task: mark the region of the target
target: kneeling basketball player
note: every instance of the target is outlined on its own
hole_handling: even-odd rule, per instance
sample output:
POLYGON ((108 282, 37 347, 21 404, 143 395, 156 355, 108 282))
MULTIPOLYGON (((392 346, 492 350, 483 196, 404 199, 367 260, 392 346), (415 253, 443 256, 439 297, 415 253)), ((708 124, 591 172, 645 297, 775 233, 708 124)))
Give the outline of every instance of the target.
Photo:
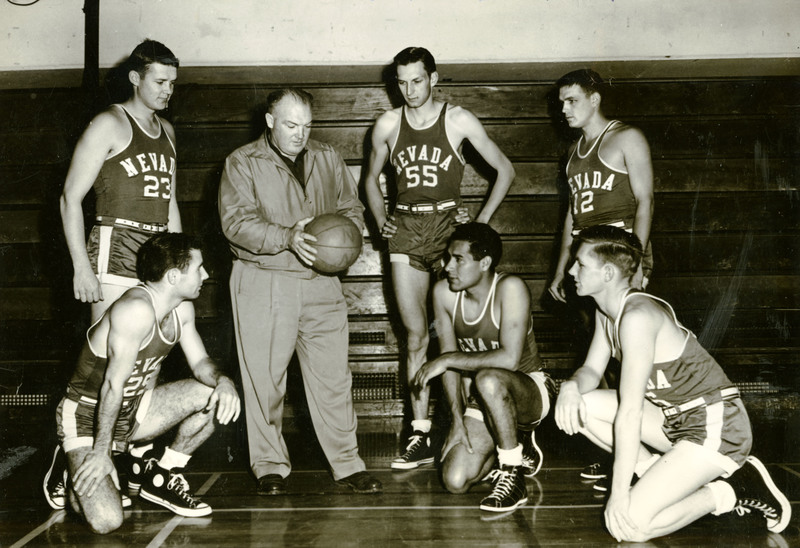
POLYGON ((423 365, 413 381, 417 389, 427 386, 431 379, 443 374, 444 391, 451 410, 452 422, 442 453, 443 480, 447 491, 461 494, 488 476, 493 483, 493 491, 479 503, 481 509, 494 512, 510 511, 527 502, 525 475, 535 475, 541 466, 542 454, 535 441, 533 429, 546 415, 550 406, 550 380, 543 371, 532 328, 529 291, 523 279, 495 271, 502 252, 500 236, 486 224, 472 222, 456 227, 448 243, 447 279, 437 283, 434 289, 434 308, 441 355, 423 365), (493 469, 496 455, 500 466, 493 469))
POLYGON ((129 443, 150 440, 177 426, 175 437, 159 459, 152 453, 131 469, 139 471, 130 477, 129 487, 140 486, 140 497, 165 507, 182 516, 203 516, 211 513, 211 508, 193 496, 181 471, 187 464, 192 454, 214 431, 215 423, 226 424, 238 417, 240 410, 239 397, 232 381, 221 373, 207 354, 195 326, 193 305, 189 301, 197 297, 207 276, 199 247, 190 236, 178 233, 165 233, 153 237, 142 245, 138 254, 137 271, 141 284, 126 291, 90 328, 75 371, 57 411, 58 435, 67 457, 71 488, 68 492, 71 508, 82 514, 95 533, 109 533, 121 525, 123 518, 121 497, 111 452, 124 451, 129 443), (156 385, 161 362, 179 341, 195 378, 156 385))
POLYGON ((732 511, 761 513, 770 532, 781 532, 787 526, 792 512, 788 501, 774 484, 762 462, 749 454, 752 443, 751 425, 737 388, 689 330, 679 323, 671 306, 661 299, 631 287, 643 253, 639 238, 618 227, 596 226, 580 232, 575 262, 569 272, 575 278, 577 295, 593 297, 597 305, 595 330, 585 363, 561 387, 555 409, 556 424, 568 434, 580 433, 615 456, 605 515, 606 528, 618 540, 642 542, 674 532, 708 514, 716 515, 732 511), (612 355, 622 363, 619 390, 598 389, 599 382, 612 355))

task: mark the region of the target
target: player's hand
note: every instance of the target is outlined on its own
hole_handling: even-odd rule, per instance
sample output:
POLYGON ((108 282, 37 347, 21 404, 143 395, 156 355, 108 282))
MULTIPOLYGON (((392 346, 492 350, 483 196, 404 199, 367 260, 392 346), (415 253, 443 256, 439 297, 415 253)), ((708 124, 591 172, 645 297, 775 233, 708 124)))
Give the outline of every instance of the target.
POLYGON ((563 277, 556 277, 553 281, 548 289, 551 296, 557 301, 564 303, 566 303, 566 294, 563 287, 563 277))
POLYGON ((459 206, 457 210, 455 217, 456 223, 461 224, 465 224, 471 222, 471 217, 468 208, 464 206, 459 206))
POLYGON ((103 299, 101 285, 95 273, 90 270, 85 271, 76 271, 73 278, 73 286, 75 299, 85 303, 92 303, 97 302, 103 299))
POLYGON ((73 479, 73 486, 78 495, 84 497, 91 497, 95 492, 104 478, 110 474, 114 480, 116 472, 110 456, 106 451, 98 450, 91 450, 85 457, 83 461, 77 470, 73 479))
POLYGON ((555 410, 555 420, 558 427, 568 435, 572 435, 579 432, 586 422, 587 415, 585 402, 577 387, 571 384, 562 384, 556 403, 555 410))
POLYGON ((629 514, 630 504, 630 490, 625 488, 624 493, 615 493, 612 489, 604 513, 606 526, 611 535, 619 542, 628 541, 635 539, 638 529, 629 514))
POLYGON ((413 381, 412 386, 417 392, 425 388, 432 379, 441 375, 448 370, 443 360, 437 358, 424 364, 417 372, 413 381))
POLYGON ((441 456, 441 460, 444 460, 445 456, 456 446, 459 444, 463 444, 468 453, 473 454, 473 449, 468 434, 461 421, 453 421, 449 432, 442 449, 441 456))
POLYGON ((289 243, 289 249, 296 254, 299 259, 304 263, 310 267, 315 261, 317 251, 315 247, 306 242, 317 242, 316 237, 303 231, 305 227, 314 217, 309 217, 299 221, 291 228, 289 243))
POLYGON ((240 413, 241 404, 238 393, 232 380, 227 377, 220 377, 210 397, 205 410, 212 411, 216 406, 216 419, 220 424, 225 425, 232 421, 236 421, 240 413))
POLYGON ((396 219, 393 215, 389 215, 381 228, 380 232, 383 239, 388 239, 394 236, 397 231, 396 219))

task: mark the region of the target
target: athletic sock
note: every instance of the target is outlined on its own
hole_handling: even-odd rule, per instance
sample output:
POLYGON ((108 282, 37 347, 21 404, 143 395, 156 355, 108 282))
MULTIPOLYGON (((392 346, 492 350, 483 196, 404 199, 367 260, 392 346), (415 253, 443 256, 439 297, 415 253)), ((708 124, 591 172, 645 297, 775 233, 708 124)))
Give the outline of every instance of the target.
POLYGON ((705 486, 711 491, 715 504, 715 510, 711 513, 714 515, 720 515, 732 511, 736 504, 737 498, 735 493, 731 485, 724 481, 717 480, 709 483, 705 486))
POLYGON ((502 449, 498 446, 497 449, 499 465, 503 466, 520 466, 523 462, 523 447, 521 443, 514 448, 506 450, 502 449))
POLYGON ((431 429, 432 425, 432 421, 428 419, 421 419, 417 420, 411 420, 412 431, 419 431, 425 433, 429 433, 431 429))
POLYGON ((146 445, 140 446, 131 446, 129 453, 133 456, 139 458, 143 457, 146 452, 153 448, 153 444, 151 443, 146 445))
POLYGON ((637 462, 634 469, 634 472, 640 479, 654 463, 657 462, 661 455, 657 455, 653 454, 649 459, 642 461, 637 462))
POLYGON ((192 455, 187 455, 173 450, 169 447, 165 447, 164 454, 157 464, 164 469, 169 470, 176 468, 182 469, 187 465, 192 455))

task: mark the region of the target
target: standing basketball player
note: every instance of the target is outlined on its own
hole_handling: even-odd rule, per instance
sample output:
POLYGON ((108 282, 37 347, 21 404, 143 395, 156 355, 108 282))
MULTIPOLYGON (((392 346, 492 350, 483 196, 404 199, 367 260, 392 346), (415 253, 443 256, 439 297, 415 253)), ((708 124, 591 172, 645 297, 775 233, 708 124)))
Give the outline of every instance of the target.
POLYGON ((266 119, 268 130, 258 139, 234 151, 226 160, 219 191, 219 208, 222 229, 235 256, 230 282, 234 322, 245 402, 250 462, 259 495, 286 495, 287 480, 292 468, 282 429, 288 365, 295 351, 301 368, 310 415, 319 442, 331 467, 334 480, 360 493, 379 493, 382 484, 368 473, 358 453, 356 434, 357 421, 351 393, 352 378, 348 363, 348 312, 339 277, 320 274, 311 268, 317 252, 312 243, 317 239, 303 230, 314 216, 330 213, 343 214, 363 229, 363 206, 358 198, 358 188, 342 158, 330 145, 309 139, 312 119, 312 95, 296 87, 274 90, 268 97, 266 119))
POLYGON ((433 298, 437 332, 441 346, 441 355, 422 365, 413 382, 415 389, 423 388, 436 376, 442 375, 445 394, 451 410, 451 426, 442 454, 443 481, 447 490, 454 493, 464 493, 489 473, 497 457, 499 468, 491 473, 494 486, 492 493, 481 501, 480 509, 495 512, 512 510, 528 501, 525 475, 536 475, 542 463, 542 454, 535 441, 533 428, 549 413, 550 401, 547 384, 551 382, 543 371, 532 327, 529 290, 522 278, 495 272, 502 253, 500 236, 486 224, 472 222, 456 227, 448 244, 447 278, 434 285, 433 298))
MULTIPOLYGON (((125 64, 131 86, 131 96, 123 103, 113 105, 96 116, 83 133, 75 149, 60 201, 63 226, 73 266, 73 287, 75 299, 91 303, 91 322, 95 322, 121 294, 138 283, 136 275, 136 254, 142 243, 155 234, 166 231, 181 232, 181 222, 175 194, 176 155, 174 130, 170 123, 158 116, 155 112, 165 109, 172 94, 179 61, 167 47, 157 41, 145 40, 134 49, 125 64), (82 201, 93 186, 96 194, 96 220, 86 244, 82 201)), ((57 446, 50 467, 45 477, 43 488, 47 503, 54 509, 64 508, 66 462, 57 446)))
POLYGON ((137 284, 135 265, 137 251, 143 242, 156 233, 166 231, 181 232, 181 222, 175 194, 176 155, 174 130, 171 124, 155 114, 167 107, 177 76, 178 60, 166 46, 153 40, 145 40, 134 49, 126 63, 133 94, 125 102, 113 105, 96 116, 83 133, 75 149, 60 202, 64 231, 74 270, 73 286, 75 299, 90 303, 93 323, 127 289, 137 284), (82 202, 93 185, 95 190, 97 222, 92 228, 87 245, 85 238, 82 202))
POLYGON ((642 263, 642 269, 634 280, 634 287, 645 288, 652 271, 652 252, 649 239, 653 213, 653 174, 648 143, 640 130, 616 120, 608 120, 602 112, 603 80, 595 71, 583 69, 565 74, 556 84, 568 126, 582 130, 582 135, 571 148, 566 169, 570 195, 570 203, 564 222, 559 258, 549 292, 557 301, 566 302, 563 282, 574 236, 587 227, 598 225, 617 225, 637 235, 647 251, 642 263))
POLYGON ((111 458, 113 451, 124 451, 129 442, 152 440, 177 426, 175 438, 160 458, 138 458, 137 473, 129 476, 129 487, 139 487, 139 497, 169 509, 182 516, 203 516, 211 513, 211 508, 193 496, 182 473, 192 454, 214 431, 215 421, 223 425, 237 419, 240 411, 239 397, 232 381, 221 373, 207 354, 196 328, 194 308, 190 301, 198 297, 204 280, 208 278, 197 242, 183 234, 160 234, 145 242, 140 249, 137 270, 142 283, 128 290, 90 327, 74 373, 57 411, 58 435, 66 453, 72 482, 69 496, 72 508, 84 517, 94 532, 104 534, 117 529, 123 521, 123 501, 118 490, 116 470, 111 458), (195 378, 157 385, 161 362, 179 341, 195 378))
POLYGON ((692 333, 679 323, 671 306, 661 299, 635 289, 631 281, 638 269, 643 250, 637 237, 618 227, 596 226, 581 231, 575 262, 570 269, 579 296, 591 296, 597 304, 594 335, 584 365, 561 386, 555 409, 556 424, 569 435, 580 433, 615 457, 609 495, 605 511, 606 528, 619 541, 642 542, 671 533, 708 514, 718 515, 740 507, 741 513, 758 512, 765 518, 768 529, 779 534, 788 525, 792 510, 788 501, 775 485, 761 462, 749 454, 752 443, 751 425, 738 391, 714 359, 701 347, 692 333), (621 361, 620 390, 597 389, 611 356, 621 361))
MULTIPOLYGON (((408 47, 396 55, 393 64, 399 88, 405 102, 404 106, 386 112, 377 119, 372 133, 372 147, 365 187, 368 204, 383 238, 388 239, 393 285, 400 316, 407 333, 407 353, 406 370, 409 384, 425 361, 429 339, 426 305, 432 270, 441 271, 441 258, 455 223, 469 222, 469 213, 461 207, 460 186, 465 164, 460 151, 466 139, 485 160, 498 173, 487 201, 476 220, 487 224, 508 191, 515 175, 511 162, 488 136, 478 119, 466 109, 435 100, 432 91, 438 80, 435 61, 430 52, 422 47, 408 47), (394 214, 388 217, 378 179, 388 158, 396 172, 397 196, 394 214)), ((411 396, 413 434, 404 454, 392 462, 392 468, 406 469, 433 462, 429 433, 432 422, 428 419, 429 387, 411 396)))

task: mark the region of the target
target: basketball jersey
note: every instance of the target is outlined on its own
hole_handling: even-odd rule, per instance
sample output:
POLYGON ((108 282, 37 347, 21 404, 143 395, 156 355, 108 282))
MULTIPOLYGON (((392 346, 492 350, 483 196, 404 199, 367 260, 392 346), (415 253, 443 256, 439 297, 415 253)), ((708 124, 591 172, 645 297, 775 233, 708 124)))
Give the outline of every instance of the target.
POLYGON ((722 389, 733 385, 717 362, 699 343, 694 334, 679 322, 672 307, 664 300, 649 294, 635 290, 631 290, 623 296, 618 317, 612 325, 608 318, 603 317, 603 325, 615 358, 622 361, 621 348, 619 337, 619 326, 627 301, 631 296, 640 295, 660 303, 669 313, 674 323, 686 336, 681 355, 675 360, 654 364, 647 383, 645 397, 654 404, 661 407, 669 407, 687 402, 701 396, 715 393, 722 389))
POLYGON ((606 164, 599 154, 602 141, 609 129, 620 122, 611 120, 586 153, 582 155, 580 150, 585 138, 581 136, 568 161, 566 169, 570 194, 570 203, 573 221, 573 230, 578 231, 597 225, 615 225, 629 230, 633 228, 636 211, 636 202, 631 187, 627 171, 615 169, 606 164))
POLYGON ((97 215, 112 218, 121 218, 139 222, 155 224, 167 224, 169 215, 169 207, 172 179, 176 169, 176 155, 174 146, 160 120, 156 115, 159 129, 157 136, 150 136, 121 104, 113 107, 121 108, 127 117, 131 128, 131 140, 124 149, 105 161, 94 183, 97 215))
MULTIPOLYGON (((465 318, 463 309, 464 291, 457 292, 452 314, 454 330, 460 350, 464 352, 476 352, 500 349, 500 326, 494 314, 494 300, 497 285, 503 274, 495 273, 491 288, 481 313, 475 320, 469 321, 465 318)), ((526 341, 524 345, 517 370, 526 374, 542 369, 543 363, 538 352, 532 325, 532 319, 529 315, 529 320, 526 341)))
MULTIPOLYGON (((147 341, 139 348, 133 371, 124 386, 122 409, 126 408, 142 396, 147 389, 154 387, 160 368, 160 364, 181 337, 181 321, 176 308, 170 314, 175 334, 173 340, 167 340, 161 330, 160 323, 156 320, 147 341)), ((80 353, 76 370, 68 384, 68 394, 71 399, 87 398, 92 401, 98 399, 108 364, 107 352, 101 353, 92 348, 91 339, 92 332, 102 320, 101 318, 87 330, 87 339, 80 353)), ((145 291, 152 302, 154 297, 145 285, 135 286, 145 291)))
POLYGON ((446 132, 446 122, 447 102, 442 108, 436 121, 425 129, 413 129, 407 119, 405 105, 402 110, 400 128, 390 154, 391 162, 396 169, 398 194, 396 202, 407 204, 433 203, 452 199, 460 201, 460 187, 464 169, 464 161, 458 152, 451 145, 446 132))

